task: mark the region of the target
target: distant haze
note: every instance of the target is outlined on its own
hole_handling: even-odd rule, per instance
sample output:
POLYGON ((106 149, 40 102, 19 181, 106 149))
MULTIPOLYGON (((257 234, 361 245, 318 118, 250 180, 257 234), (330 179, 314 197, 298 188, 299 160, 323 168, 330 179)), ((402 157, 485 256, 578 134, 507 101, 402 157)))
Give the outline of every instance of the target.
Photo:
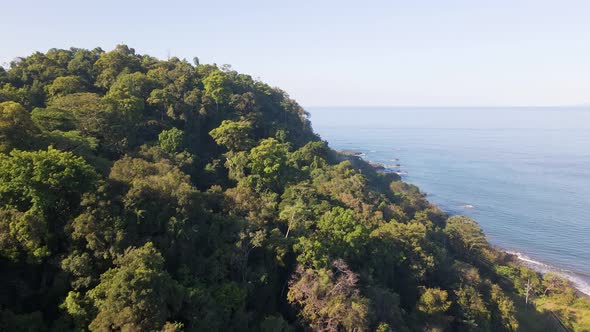
POLYGON ((0 63, 6 66, 14 58, 55 47, 64 48, 75 47, 112 49, 117 43, 125 43, 141 52, 165 58, 170 55, 190 59, 197 55, 203 63, 231 64, 238 70, 280 87, 305 106, 473 106, 519 106, 590 105, 590 1, 505 0, 485 1, 454 0, 388 1, 293 1, 288 3, 273 1, 120 1, 108 0, 82 4, 78 1, 23 1, 7 1, 2 5, 0 63))

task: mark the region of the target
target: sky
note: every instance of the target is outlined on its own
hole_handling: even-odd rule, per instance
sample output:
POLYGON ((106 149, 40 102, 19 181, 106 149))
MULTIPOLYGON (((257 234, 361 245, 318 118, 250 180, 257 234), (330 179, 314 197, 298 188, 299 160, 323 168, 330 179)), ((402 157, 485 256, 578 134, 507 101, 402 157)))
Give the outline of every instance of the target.
POLYGON ((399 0, 377 1, 366 0, 264 1, 251 0, 191 1, 144 1, 104 0, 91 2, 58 0, 47 1, 7 0, 0 4, 0 65, 7 67, 11 59, 47 49, 72 47, 113 49, 117 44, 125 43, 140 53, 165 58, 172 56, 190 59, 197 55, 202 63, 231 64, 233 68, 281 88, 305 107, 332 106, 555 106, 590 105, 590 1, 546 0, 525 1, 515 0, 399 0))

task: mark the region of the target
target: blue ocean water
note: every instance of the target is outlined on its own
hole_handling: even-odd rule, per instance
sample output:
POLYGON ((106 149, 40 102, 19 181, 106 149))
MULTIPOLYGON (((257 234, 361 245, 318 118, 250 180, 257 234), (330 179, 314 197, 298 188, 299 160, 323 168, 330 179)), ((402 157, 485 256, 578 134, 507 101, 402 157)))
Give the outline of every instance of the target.
POLYGON ((314 130, 335 149, 355 150, 363 153, 365 159, 381 163, 402 174, 404 181, 418 185, 431 201, 448 213, 466 215, 478 221, 491 243, 503 249, 517 253, 524 262, 541 271, 557 271, 568 277, 581 291, 590 294, 590 108, 359 108, 308 108, 314 130))

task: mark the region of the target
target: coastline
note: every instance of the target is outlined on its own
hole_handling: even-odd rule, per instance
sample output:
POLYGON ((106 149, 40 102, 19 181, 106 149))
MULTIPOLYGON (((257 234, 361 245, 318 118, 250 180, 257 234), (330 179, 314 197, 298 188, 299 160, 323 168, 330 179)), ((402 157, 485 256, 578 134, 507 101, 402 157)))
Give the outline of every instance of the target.
MULTIPOLYGON (((586 279, 578 273, 561 268, 532 258, 525 253, 515 251, 492 244, 495 249, 511 256, 516 264, 529 268, 542 275, 548 273, 554 273, 559 275, 567 280, 572 288, 582 297, 590 298, 590 276, 586 279)), ((398 169, 402 166, 396 158, 396 163, 393 167, 366 159, 366 154, 360 151, 348 150, 337 151, 345 156, 357 158, 365 161, 377 171, 387 173, 394 173, 401 177, 407 173, 398 169)), ((441 208, 444 213, 450 216, 454 214, 441 208)), ((470 204, 468 207, 473 208, 470 204)))
POLYGON ((578 273, 560 268, 534 259, 520 252, 516 252, 501 248, 498 249, 513 257, 518 264, 529 268, 541 274, 554 273, 559 275, 568 280, 571 287, 575 289, 579 296, 586 297, 590 297, 590 284, 585 280, 578 273))

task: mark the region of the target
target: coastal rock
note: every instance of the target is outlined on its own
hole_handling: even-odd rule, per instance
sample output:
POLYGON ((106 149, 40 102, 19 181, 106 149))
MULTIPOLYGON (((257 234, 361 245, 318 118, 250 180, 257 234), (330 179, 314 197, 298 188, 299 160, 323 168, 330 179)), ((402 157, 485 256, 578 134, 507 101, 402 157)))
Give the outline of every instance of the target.
POLYGON ((358 151, 350 150, 342 150, 337 152, 339 153, 346 156, 355 156, 359 157, 365 154, 363 153, 358 151))

